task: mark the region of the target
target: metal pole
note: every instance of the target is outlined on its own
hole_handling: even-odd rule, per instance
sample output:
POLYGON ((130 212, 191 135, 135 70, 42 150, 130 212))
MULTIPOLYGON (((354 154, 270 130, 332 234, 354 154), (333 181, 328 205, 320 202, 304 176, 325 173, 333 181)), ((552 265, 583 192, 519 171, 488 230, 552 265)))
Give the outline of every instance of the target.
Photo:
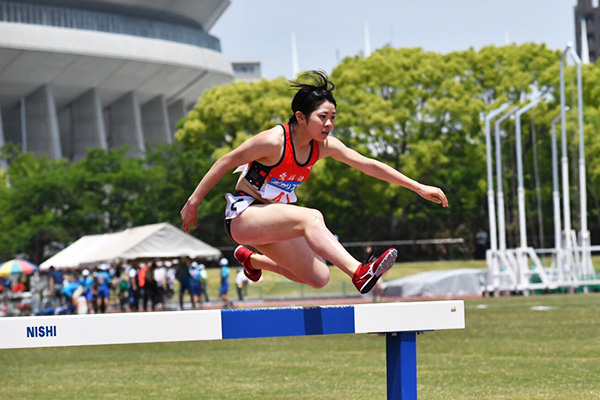
POLYGON ((592 264, 590 250, 589 252, 590 239, 587 221, 587 199, 586 176, 586 169, 584 145, 584 132, 583 109, 582 78, 582 61, 571 46, 570 53, 577 66, 577 85, 578 107, 578 122, 579 144, 579 172, 580 206, 580 232, 579 243, 581 250, 581 255, 582 273, 584 278, 588 278, 595 279, 595 271, 592 264))
POLYGON ((515 113, 520 108, 514 107, 495 121, 495 136, 496 158, 497 195, 498 223, 498 228, 499 250, 506 250, 505 212, 504 199, 503 184, 502 161, 502 156, 500 132, 500 124, 515 113))
POLYGON ((486 148, 487 170, 487 183, 488 189, 487 193, 488 201, 489 226, 490 234, 490 247, 493 251, 497 250, 497 237, 496 218, 494 200, 493 178, 492 167, 491 135, 490 128, 491 119, 495 118, 500 113, 508 107, 508 103, 503 105, 487 114, 485 118, 485 132, 486 148))
POLYGON ((21 130, 22 152, 26 154, 28 150, 27 145, 27 128, 26 107, 26 103, 24 98, 22 97, 20 100, 20 112, 21 130))
POLYGON ((518 183, 518 203, 519 219, 520 241, 520 245, 517 252, 518 278, 518 285, 526 294, 529 283, 527 273, 529 269, 527 261, 527 236, 526 227, 525 204, 525 195, 523 179, 523 167, 521 143, 521 116, 540 102, 542 96, 539 96, 518 110, 516 114, 516 149, 517 161, 518 183))
POLYGON ((518 204, 519 216, 520 238, 520 248, 523 249, 527 247, 527 239, 525 213, 525 199, 523 179, 523 167, 521 141, 521 124, 520 119, 522 115, 539 103, 541 98, 540 96, 518 110, 516 114, 516 149, 517 161, 518 183, 518 204))
POLYGON ((559 282, 565 282, 564 265, 565 261, 563 251, 561 235, 561 224, 560 201, 558 173, 558 159, 557 138, 556 123, 561 119, 562 113, 559 113, 552 121, 551 125, 552 137, 552 160, 553 196, 553 208, 555 252, 554 256, 555 278, 559 282))
POLYGON ((583 110, 582 79, 582 64, 580 59, 574 49, 571 46, 570 53, 577 66, 577 85, 578 107, 578 122, 579 144, 579 170, 580 192, 580 207, 581 237, 587 236, 588 227, 587 226, 587 208, 586 185, 586 178, 585 180, 586 170, 584 148, 584 133, 583 110))
POLYGON ((552 140, 552 167, 553 189, 553 204, 554 226, 554 232, 555 248, 558 252, 561 248, 561 225, 560 202, 558 175, 558 165, 556 124, 561 118, 563 113, 559 113, 551 122, 552 140))
POLYGON ((569 177, 568 174, 568 159, 567 140, 565 106, 565 94, 564 61, 567 54, 572 45, 570 42, 560 58, 560 97, 561 129, 561 171, 562 179, 563 201, 564 233, 564 239, 565 249, 570 253, 572 247, 570 238, 571 226, 570 203, 569 177))

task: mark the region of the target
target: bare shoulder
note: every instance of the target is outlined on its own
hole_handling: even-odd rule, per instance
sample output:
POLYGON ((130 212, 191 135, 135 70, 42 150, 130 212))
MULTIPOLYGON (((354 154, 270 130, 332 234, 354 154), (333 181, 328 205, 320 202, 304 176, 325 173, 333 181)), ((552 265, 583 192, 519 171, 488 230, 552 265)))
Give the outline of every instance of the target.
POLYGON ((340 154, 349 149, 342 141, 337 138, 333 136, 329 136, 323 141, 321 146, 320 153, 321 158, 330 157, 330 156, 336 158, 335 156, 340 154))
POLYGON ((283 150, 284 138, 282 126, 275 126, 275 127, 262 131, 244 142, 237 150, 236 156, 245 161, 249 159, 248 161, 257 161, 267 165, 275 164, 279 159, 283 150))
POLYGON ((283 130, 281 126, 275 126, 271 128, 263 131, 262 131, 254 136, 256 140, 266 145, 283 145, 284 139, 283 130))

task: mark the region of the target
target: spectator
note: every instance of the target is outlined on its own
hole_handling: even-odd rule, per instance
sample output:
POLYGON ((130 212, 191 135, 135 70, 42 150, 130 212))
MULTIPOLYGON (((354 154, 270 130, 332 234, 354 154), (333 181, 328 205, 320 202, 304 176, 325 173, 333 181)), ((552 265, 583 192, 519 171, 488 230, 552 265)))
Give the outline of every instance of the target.
POLYGON ((179 293, 179 301, 180 309, 183 310, 184 308, 183 301, 184 293, 187 291, 190 295, 192 307, 194 310, 196 307, 194 297, 191 290, 191 278, 188 264, 185 262, 180 262, 177 268, 176 274, 176 278, 179 282, 180 286, 179 293))
POLYGON ((97 302, 97 311, 103 313, 107 311, 109 307, 110 289, 110 285, 111 279, 109 274, 106 270, 108 269, 106 264, 101 264, 97 269, 96 281, 98 289, 97 302))
POLYGON ((202 308, 201 289, 200 275, 200 271, 198 267, 198 264, 195 260, 191 265, 189 270, 190 272, 190 283, 192 295, 194 297, 196 304, 198 304, 200 308, 202 308))
POLYGON ((130 292, 129 275, 129 271, 125 268, 120 268, 117 273, 118 274, 117 283, 119 302, 121 312, 126 312, 126 306, 129 302, 130 292))
POLYGON ((4 278, 0 277, 0 293, 3 292, 7 293, 5 292, 11 291, 12 284, 9 278, 8 277, 4 278))
POLYGON ((147 298, 145 293, 146 279, 146 273, 148 266, 144 263, 139 263, 138 278, 137 280, 138 284, 139 296, 138 298, 142 300, 142 311, 145 311, 146 309, 147 298))
POLYGON ((249 284, 249 279, 245 276, 243 268, 238 268, 238 271, 236 277, 236 287, 239 301, 244 301, 244 295, 247 290, 248 282, 249 284))
POLYGON ((488 247, 488 232, 482 228, 475 234, 475 258, 480 260, 486 258, 486 251, 488 247))
POLYGON ((167 267, 166 276, 166 280, 167 284, 166 289, 166 297, 169 299, 173 297, 175 292, 175 287, 174 289, 176 279, 175 268, 171 268, 173 264, 169 261, 165 261, 165 266, 167 267))
POLYGON ((199 267, 200 275, 200 285, 201 295, 205 296, 204 297, 204 299, 207 303, 210 301, 208 293, 208 276, 205 265, 200 263, 199 267))
POLYGON ((26 287, 25 282, 26 278, 24 277, 20 277, 14 284, 12 288, 13 293, 21 293, 26 291, 26 287))
POLYGON ((159 261, 160 262, 156 262, 156 267, 154 271, 154 279, 156 283, 156 300, 157 304, 161 304, 163 311, 166 307, 167 297, 167 270, 163 263, 159 261))
POLYGON ((61 290, 63 285, 63 281, 64 279, 62 271, 58 270, 53 266, 50 266, 49 271, 48 279, 49 279, 48 287, 51 294, 52 301, 57 303, 56 306, 62 306, 64 303, 63 298, 64 300, 63 294, 61 290))
POLYGON ((229 278, 229 261, 225 258, 221 258, 219 263, 221 267, 221 284, 219 294, 221 298, 225 304, 225 308, 233 308, 233 304, 228 296, 229 278))
POLYGON ((148 311, 148 300, 150 300, 151 306, 152 311, 155 311, 156 305, 156 286, 156 282, 154 278, 154 273, 156 269, 156 265, 151 262, 150 266, 145 268, 144 276, 145 276, 144 282, 143 299, 143 307, 144 311, 148 311))
POLYGON ((70 282, 66 277, 63 281, 63 283, 61 291, 64 296, 66 300, 66 305, 61 307, 57 308, 56 313, 59 314, 71 314, 75 312, 78 304, 79 304, 77 300, 81 295, 83 293, 83 289, 80 284, 78 280, 74 280, 74 282, 70 282))
POLYGON ((81 296, 85 297, 87 306, 87 313, 93 313, 94 311, 93 303, 94 291, 93 293, 94 287, 94 279, 90 275, 89 269, 85 269, 82 271, 82 275, 79 281, 80 286, 83 288, 83 292, 81 296))
POLYGON ((138 268, 139 268, 137 264, 133 264, 128 273, 130 293, 129 292, 130 307, 132 311, 138 311, 139 309, 140 290, 139 289, 138 277, 139 273, 138 268))

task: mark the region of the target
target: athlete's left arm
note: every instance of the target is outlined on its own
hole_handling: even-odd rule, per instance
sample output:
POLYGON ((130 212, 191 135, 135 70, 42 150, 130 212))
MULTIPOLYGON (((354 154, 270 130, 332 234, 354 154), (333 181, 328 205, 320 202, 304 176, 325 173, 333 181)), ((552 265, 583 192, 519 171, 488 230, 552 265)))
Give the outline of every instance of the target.
POLYGON ((366 174, 385 181, 402 186, 414 191, 422 197, 432 202, 440 204, 444 207, 447 207, 448 201, 443 191, 439 188, 422 184, 410 178, 386 164, 377 160, 364 156, 356 151, 346 146, 337 138, 330 136, 322 143, 321 158, 329 156, 352 167, 361 171, 366 174))

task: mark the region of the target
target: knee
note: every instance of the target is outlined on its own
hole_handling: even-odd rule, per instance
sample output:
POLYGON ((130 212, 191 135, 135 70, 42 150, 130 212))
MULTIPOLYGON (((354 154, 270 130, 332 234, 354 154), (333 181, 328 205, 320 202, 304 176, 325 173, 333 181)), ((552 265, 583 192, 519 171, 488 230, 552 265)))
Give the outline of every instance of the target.
POLYGON ((325 225, 323 214, 320 211, 316 209, 307 209, 307 215, 305 220, 307 227, 324 227, 325 225))
POLYGON ((321 273, 315 274, 314 274, 307 283, 310 286, 316 289, 320 289, 326 286, 328 283, 330 279, 330 274, 328 269, 321 273))

